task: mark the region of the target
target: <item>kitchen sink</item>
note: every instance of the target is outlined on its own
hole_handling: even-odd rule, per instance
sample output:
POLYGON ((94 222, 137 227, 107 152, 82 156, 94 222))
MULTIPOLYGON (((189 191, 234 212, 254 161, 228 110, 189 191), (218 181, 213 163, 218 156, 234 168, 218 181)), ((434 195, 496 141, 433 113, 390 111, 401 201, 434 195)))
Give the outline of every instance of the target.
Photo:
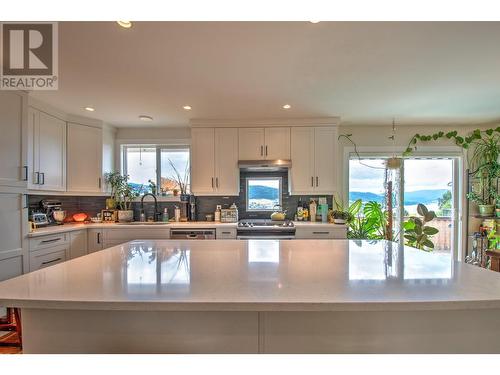
POLYGON ((163 225, 167 225, 170 223, 160 222, 131 222, 127 223, 123 222, 124 223, 115 223, 118 225, 129 225, 146 226, 163 225))

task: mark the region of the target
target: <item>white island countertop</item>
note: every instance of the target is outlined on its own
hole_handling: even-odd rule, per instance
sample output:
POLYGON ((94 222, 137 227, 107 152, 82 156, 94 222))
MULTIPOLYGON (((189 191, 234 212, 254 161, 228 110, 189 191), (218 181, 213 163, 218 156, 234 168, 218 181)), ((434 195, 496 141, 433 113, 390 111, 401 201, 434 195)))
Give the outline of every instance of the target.
POLYGON ((354 311, 424 310, 500 308, 500 274, 465 264, 450 261, 450 256, 430 253, 410 248, 401 248, 396 244, 383 241, 313 240, 280 241, 266 240, 182 241, 161 240, 157 241, 134 241, 43 269, 0 283, 0 305, 27 308, 116 310, 169 311, 354 311))

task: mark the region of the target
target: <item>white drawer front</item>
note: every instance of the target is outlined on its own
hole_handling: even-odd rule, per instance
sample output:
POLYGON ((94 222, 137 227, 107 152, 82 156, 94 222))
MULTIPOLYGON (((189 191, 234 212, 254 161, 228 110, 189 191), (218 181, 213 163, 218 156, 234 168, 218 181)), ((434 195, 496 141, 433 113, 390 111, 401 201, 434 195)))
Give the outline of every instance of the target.
POLYGON ((105 229, 103 234, 105 242, 111 241, 115 241, 119 240, 123 243, 128 241, 140 239, 168 239, 170 236, 170 229, 166 228, 129 228, 125 229, 105 229))
POLYGON ((296 228, 296 239, 343 239, 347 238, 347 230, 345 227, 337 228, 331 228, 333 227, 325 228, 320 228, 296 228))
POLYGON ((235 228, 216 228, 216 239, 236 239, 237 233, 237 229, 235 228))
POLYGON ((30 255, 30 271, 34 271, 43 268, 47 267, 66 261, 68 258, 68 248, 62 247, 56 247, 52 249, 47 249, 36 252, 32 252, 30 255))
POLYGON ((69 244, 69 238, 68 233, 57 234, 44 236, 41 237, 31 238, 29 243, 30 243, 29 247, 30 251, 35 251, 56 246, 65 245, 69 244))

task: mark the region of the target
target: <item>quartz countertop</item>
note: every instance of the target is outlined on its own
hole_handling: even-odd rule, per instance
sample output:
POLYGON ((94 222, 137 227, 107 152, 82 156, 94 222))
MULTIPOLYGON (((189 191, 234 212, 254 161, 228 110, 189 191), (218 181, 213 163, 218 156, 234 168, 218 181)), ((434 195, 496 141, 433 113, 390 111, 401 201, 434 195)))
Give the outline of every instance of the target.
POLYGON ((133 241, 17 277, 0 283, 0 305, 17 307, 110 310, 171 311, 371 311, 500 308, 500 274, 466 264, 452 261, 449 254, 430 253, 384 241, 338 240, 300 240, 290 241, 268 240, 231 240, 197 241, 160 240, 156 241, 133 241))
POLYGON ((191 221, 189 222, 171 222, 159 224, 151 224, 135 222, 132 224, 122 223, 68 223, 61 225, 54 225, 38 228, 34 231, 28 234, 28 237, 35 237, 81 230, 84 229, 119 229, 142 228, 206 228, 210 229, 220 227, 229 228, 237 228, 237 223, 225 223, 201 221, 191 221))
MULTIPOLYGON (((162 224, 141 224, 137 222, 133 224, 119 223, 68 223, 61 225, 54 225, 38 228, 34 231, 28 234, 28 237, 36 237, 53 234, 57 234, 91 228, 99 229, 101 228, 106 229, 149 228, 194 228, 206 228, 210 229, 219 227, 230 228, 236 228, 238 223, 228 223, 200 221, 190 221, 188 222, 170 222, 162 224)), ((294 225, 297 227, 306 227, 310 228, 319 227, 331 227, 346 228, 346 226, 332 223, 312 222, 294 221, 294 225)))

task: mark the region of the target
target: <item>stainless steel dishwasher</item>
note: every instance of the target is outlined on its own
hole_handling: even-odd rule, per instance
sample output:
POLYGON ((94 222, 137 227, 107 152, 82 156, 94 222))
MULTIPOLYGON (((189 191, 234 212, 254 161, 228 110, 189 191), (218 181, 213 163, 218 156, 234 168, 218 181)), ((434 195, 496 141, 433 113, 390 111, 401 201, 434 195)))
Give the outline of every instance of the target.
POLYGON ((171 229, 170 234, 170 239, 196 240, 212 240, 216 238, 216 229, 199 229, 171 229))

